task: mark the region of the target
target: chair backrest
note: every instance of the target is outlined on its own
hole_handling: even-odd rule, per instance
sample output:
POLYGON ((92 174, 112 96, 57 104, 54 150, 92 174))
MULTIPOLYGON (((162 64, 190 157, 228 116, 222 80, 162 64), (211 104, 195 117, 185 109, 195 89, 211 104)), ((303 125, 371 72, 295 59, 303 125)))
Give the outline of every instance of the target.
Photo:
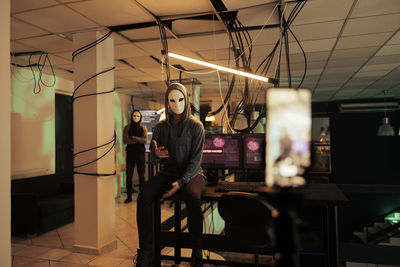
POLYGON ((270 244, 273 219, 270 212, 274 209, 272 205, 258 195, 242 192, 227 192, 218 200, 218 212, 225 222, 225 235, 233 241, 241 242, 247 246, 258 247, 268 246, 270 244))

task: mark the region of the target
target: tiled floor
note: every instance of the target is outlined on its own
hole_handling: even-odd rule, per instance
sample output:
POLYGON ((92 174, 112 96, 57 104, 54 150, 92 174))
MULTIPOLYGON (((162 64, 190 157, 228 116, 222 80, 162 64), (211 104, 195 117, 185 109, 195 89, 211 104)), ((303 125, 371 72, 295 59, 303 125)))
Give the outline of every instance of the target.
MULTIPOLYGON (((117 249, 111 252, 96 256, 92 255, 72 252, 72 247, 74 243, 74 223, 69 224, 52 231, 37 236, 33 238, 20 238, 12 237, 12 266, 47 267, 76 267, 81 266, 124 267, 133 266, 133 259, 136 253, 138 246, 138 241, 136 223, 136 201, 126 204, 123 203, 123 197, 116 199, 116 207, 115 234, 117 241, 117 249)), ((162 205, 162 221, 173 215, 173 208, 167 203, 162 205)), ((172 248, 166 248, 162 254, 168 254, 172 252, 172 248)), ((190 250, 185 250, 181 253, 185 256, 190 255, 190 250)), ((213 252, 212 257, 222 259, 222 257, 213 252)), ((162 266, 169 266, 172 264, 164 261, 162 266)), ((183 263, 179 266, 189 266, 187 263, 183 263)), ((137 195, 133 195, 135 200, 137 195)))

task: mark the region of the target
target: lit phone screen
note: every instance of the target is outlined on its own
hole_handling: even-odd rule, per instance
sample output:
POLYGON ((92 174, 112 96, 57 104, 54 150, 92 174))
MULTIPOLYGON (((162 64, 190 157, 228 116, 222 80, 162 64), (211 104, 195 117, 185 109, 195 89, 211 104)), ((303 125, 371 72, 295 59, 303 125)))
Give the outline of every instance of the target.
POLYGON ((311 119, 311 94, 309 90, 305 89, 279 88, 271 88, 267 90, 266 98, 267 108, 266 149, 266 176, 265 181, 266 185, 271 186, 287 187, 300 186, 305 184, 305 180, 302 176, 305 170, 310 164, 311 119))

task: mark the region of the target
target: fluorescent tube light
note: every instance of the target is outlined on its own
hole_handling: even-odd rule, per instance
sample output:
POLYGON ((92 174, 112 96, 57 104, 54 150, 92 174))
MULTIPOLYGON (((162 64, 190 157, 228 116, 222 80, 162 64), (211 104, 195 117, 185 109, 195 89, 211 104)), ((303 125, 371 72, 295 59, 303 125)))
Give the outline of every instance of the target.
POLYGON ((230 68, 225 67, 210 63, 199 60, 198 60, 173 53, 169 52, 168 54, 170 57, 179 59, 193 63, 223 71, 239 75, 266 82, 272 82, 270 78, 264 77, 249 73, 230 68))

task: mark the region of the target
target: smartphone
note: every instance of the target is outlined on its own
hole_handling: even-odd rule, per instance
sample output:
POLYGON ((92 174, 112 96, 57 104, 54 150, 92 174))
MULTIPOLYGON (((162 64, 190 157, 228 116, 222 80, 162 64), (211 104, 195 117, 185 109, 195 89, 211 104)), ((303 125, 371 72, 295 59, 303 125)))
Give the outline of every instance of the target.
POLYGON ((294 187, 304 185, 306 181, 303 175, 306 169, 310 164, 311 128, 311 92, 307 89, 279 88, 267 88, 266 101, 267 111, 266 116, 267 120, 266 127, 266 171, 265 182, 267 186, 288 187, 294 187))

